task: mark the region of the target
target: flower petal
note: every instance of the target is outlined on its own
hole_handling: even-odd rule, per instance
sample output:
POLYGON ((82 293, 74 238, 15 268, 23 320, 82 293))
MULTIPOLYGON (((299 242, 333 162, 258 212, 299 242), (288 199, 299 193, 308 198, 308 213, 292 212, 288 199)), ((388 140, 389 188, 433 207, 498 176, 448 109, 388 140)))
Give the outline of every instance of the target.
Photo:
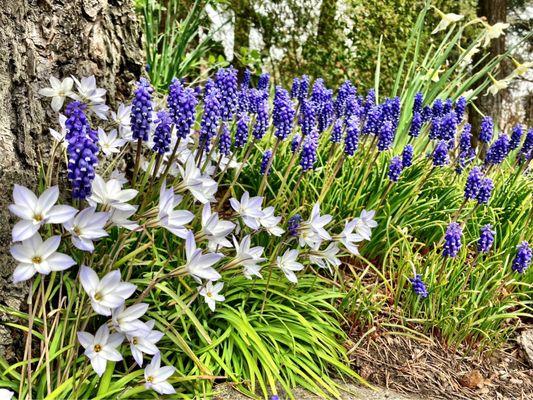
POLYGON ((36 271, 32 264, 19 264, 15 269, 13 273, 12 279, 15 284, 29 279, 35 275, 36 271))
POLYGON ((12 230, 12 239, 14 242, 27 240, 33 236, 37 233, 41 225, 39 224, 35 224, 30 220, 21 220, 15 224, 12 230))
POLYGON ((76 215, 77 211, 76 209, 70 206, 66 205, 58 205, 51 208, 47 215, 47 223, 54 223, 59 224, 64 223, 71 219, 76 215))

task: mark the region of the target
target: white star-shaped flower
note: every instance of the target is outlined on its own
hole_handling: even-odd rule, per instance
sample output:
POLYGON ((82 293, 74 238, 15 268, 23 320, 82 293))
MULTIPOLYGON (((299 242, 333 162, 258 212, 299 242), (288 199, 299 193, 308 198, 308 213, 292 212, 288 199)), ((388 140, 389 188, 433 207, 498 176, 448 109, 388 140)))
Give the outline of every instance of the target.
POLYGON ((188 272, 197 282, 201 282, 201 279, 215 281, 221 278, 220 274, 211 266, 215 264, 224 256, 222 254, 212 253, 203 254, 201 249, 197 249, 194 234, 190 231, 188 231, 185 244, 186 256, 187 261, 185 267, 188 272))
POLYGON ((337 242, 330 242, 326 249, 322 250, 319 249, 319 245, 315 245, 315 247, 310 251, 309 256, 309 260, 311 264, 315 264, 322 268, 326 268, 331 269, 331 267, 337 267, 341 265, 341 261, 336 257, 339 252, 339 248, 337 242))
POLYGON ((125 300, 131 296, 136 289, 136 285, 126 282, 121 282, 120 270, 115 270, 108 273, 100 280, 95 271, 88 267, 82 265, 79 272, 79 277, 83 288, 91 300, 91 304, 95 312, 101 315, 108 316, 112 315, 112 310, 119 307, 124 304, 125 300))
POLYGON ((186 210, 177 210, 173 209, 181 202, 182 197, 174 194, 174 190, 172 187, 167 189, 166 186, 166 181, 163 181, 160 191, 160 194, 158 210, 158 222, 160 226, 168 230, 180 238, 186 238, 188 231, 185 227, 185 225, 193 220, 194 214, 186 210))
POLYGON ((60 114, 59 114, 58 118, 58 122, 60 127, 60 131, 50 128, 49 129, 52 136, 57 142, 61 143, 61 146, 66 149, 68 145, 68 143, 65 138, 66 134, 66 128, 65 123, 67 119, 66 115, 60 114))
POLYGON ((77 263, 69 256, 56 251, 60 244, 61 240, 60 236, 53 236, 44 241, 38 233, 18 244, 14 244, 10 249, 11 254, 19 263, 13 273, 13 282, 16 283, 29 279, 37 273, 47 275, 53 271, 59 271, 66 270, 77 263))
POLYGON ((263 216, 259 218, 260 225, 264 227, 267 232, 272 235, 278 237, 282 235, 285 231, 278 225, 281 220, 281 216, 275 216, 274 213, 275 212, 274 207, 270 206, 263 209, 263 216))
POLYGON ((144 303, 138 303, 126 308, 124 304, 112 310, 111 317, 113 327, 119 332, 126 334, 132 334, 141 332, 146 328, 145 324, 138 318, 142 317, 148 309, 148 304, 144 303))
POLYGON ((79 212, 73 219, 72 219, 62 224, 71 235, 72 242, 74 246, 81 250, 90 252, 94 251, 94 247, 93 240, 108 236, 108 234, 105 230, 104 227, 109 218, 109 213, 105 212, 96 212, 94 207, 89 207, 79 212))
POLYGON ((228 235, 234 230, 235 224, 229 221, 224 221, 219 219, 218 213, 212 212, 210 202, 203 205, 201 224, 202 226, 201 236, 206 238, 208 241, 208 248, 212 251, 216 251, 217 247, 232 247, 231 242, 225 237, 228 235))
POLYGON ((252 229, 256 230, 260 228, 260 223, 258 219, 264 216, 262 209, 262 205, 263 197, 255 196, 257 197, 251 197, 247 191, 243 193, 240 201, 235 198, 231 198, 229 201, 231 206, 242 219, 245 225, 252 229))
POLYGON ((114 122, 118 125, 118 130, 121 137, 122 138, 127 141, 132 141, 131 132, 131 126, 130 122, 131 106, 127 106, 120 102, 117 112, 111 111, 111 117, 114 122))
POLYGON ((199 294, 204 297, 204 300, 208 306, 212 310, 210 311, 215 311, 216 307, 216 302, 220 302, 225 300, 225 297, 223 295, 219 294, 225 284, 223 282, 219 282, 214 285, 212 281, 208 281, 205 286, 199 289, 199 294))
POLYGON ((236 253, 235 257, 230 263, 234 265, 242 265, 244 269, 243 273, 247 279, 252 279, 252 276, 263 277, 260 273, 261 266, 259 264, 266 260, 261 257, 264 250, 264 248, 260 246, 251 247, 251 235, 246 235, 240 243, 233 236, 233 242, 236 253))
POLYGON ((126 203, 137 196, 138 191, 133 189, 122 189, 121 183, 115 179, 111 179, 106 182, 104 180, 100 175, 96 174, 92 184, 92 195, 87 200, 91 206, 96 207, 97 204, 101 204, 121 211, 127 211, 136 210, 136 206, 126 203))
POLYGON ((294 249, 287 249, 282 256, 277 256, 276 263, 277 267, 280 268, 290 282, 297 283, 297 278, 295 272, 302 270, 304 267, 302 263, 296 262, 299 254, 298 250, 294 249))
POLYGON ((36 234, 41 226, 48 223, 55 224, 63 223, 74 217, 77 211, 75 208, 67 205, 55 205, 59 196, 59 190, 56 185, 44 191, 39 198, 31 191, 26 187, 14 184, 13 195, 14 204, 9 205, 9 210, 22 220, 16 223, 12 231, 12 237, 13 241, 22 241, 31 237, 36 234))
POLYGON ((337 241, 343 244, 343 245, 351 254, 355 255, 359 254, 358 248, 356 244, 364 240, 366 238, 358 233, 354 232, 358 223, 358 221, 354 219, 353 221, 346 222, 345 227, 341 233, 332 237, 332 239, 337 241))
POLYGON ((106 90, 102 88, 98 88, 96 84, 96 78, 92 75, 88 77, 82 77, 80 81, 76 78, 72 77, 76 84, 77 93, 75 93, 71 96, 76 100, 81 101, 90 104, 98 104, 105 103, 105 98, 106 90))
POLYGON ((175 390, 171 384, 166 380, 175 373, 175 367, 168 366, 160 367, 160 353, 156 353, 152 359, 151 363, 146 367, 144 371, 145 383, 145 387, 153 390, 160 394, 171 394, 175 393, 175 390))
POLYGON ((121 152, 120 149, 126 142, 125 140, 118 137, 116 130, 111 130, 107 135, 102 128, 98 128, 98 143, 103 153, 107 156, 121 152))
POLYGON ((117 333, 110 334, 107 325, 105 324, 99 328, 94 336, 87 332, 78 332, 77 334, 79 342, 83 346, 85 350, 84 354, 88 357, 94 370, 98 376, 102 376, 106 369, 107 361, 122 361, 122 356, 116 348, 120 346, 124 339, 124 335, 117 333))
POLYGON ((331 236, 329 234, 323 227, 332 221, 332 216, 328 214, 321 216, 320 213, 320 206, 317 202, 313 207, 311 214, 308 220, 301 223, 299 230, 298 228, 300 246, 308 245, 308 246, 312 247, 322 242, 322 240, 331 240, 331 236))
POLYGON ((185 168, 178 166, 183 180, 179 185, 180 187, 188 190, 199 201, 204 204, 210 201, 215 201, 214 195, 216 192, 218 187, 217 182, 207 175, 202 175, 200 169, 196 167, 193 157, 190 157, 185 164, 185 168))
POLYGON ((155 324, 154 320, 146 321, 144 328, 137 331, 137 332, 130 334, 126 334, 127 340, 129 341, 131 353, 133 357, 139 366, 143 366, 143 354, 156 355, 159 351, 155 344, 165 335, 161 332, 153 329, 155 324))
POLYGON ((55 77, 51 76, 49 80, 52 87, 43 88, 39 90, 39 94, 46 97, 52 97, 51 107, 55 112, 60 111, 64 103, 66 97, 72 95, 72 88, 74 83, 72 78, 68 77, 61 81, 55 77))

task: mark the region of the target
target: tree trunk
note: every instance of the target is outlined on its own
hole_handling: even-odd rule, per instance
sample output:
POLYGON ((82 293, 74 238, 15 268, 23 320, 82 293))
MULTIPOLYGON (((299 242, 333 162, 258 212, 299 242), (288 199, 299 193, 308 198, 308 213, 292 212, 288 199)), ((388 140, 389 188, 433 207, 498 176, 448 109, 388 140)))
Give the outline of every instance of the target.
MULTIPOLYGON (((478 0, 477 11, 478 17, 484 17, 491 26, 498 22, 506 22, 507 10, 507 0, 478 0)), ((502 109, 502 105, 505 94, 505 89, 494 95, 482 95, 475 100, 475 105, 483 114, 492 116, 497 125, 501 127, 502 109)), ((504 53, 506 46, 506 38, 505 34, 497 38, 492 40, 488 49, 490 59, 504 53)), ((477 138, 480 128, 482 117, 475 110, 471 110, 471 116, 472 130, 477 138)), ((504 69, 506 63, 501 63, 500 70, 493 78, 500 79, 506 75, 504 69)), ((477 60, 479 60, 482 55, 480 51, 477 60)))
MULTIPOLYGON (((99 86, 107 89, 108 104, 112 105, 128 93, 129 83, 141 74, 143 66, 143 54, 141 48, 141 32, 131 3, 127 0, 1 0, 0 15, 0 228, 0 304, 18 308, 23 308, 27 290, 26 285, 13 285, 9 279, 15 264, 8 252, 14 219, 10 216, 6 206, 10 203, 13 184, 18 183, 34 187, 39 156, 48 152, 50 140, 49 127, 57 128, 57 122, 50 107, 49 99, 43 100, 37 91, 41 88, 49 86, 48 79, 51 74, 61 79, 72 74, 77 77, 95 75, 99 86)), ((0 353, 8 359, 12 357, 13 339, 9 329, 0 323, 0 353)), ((0 322, 9 318, 0 311, 0 322)))

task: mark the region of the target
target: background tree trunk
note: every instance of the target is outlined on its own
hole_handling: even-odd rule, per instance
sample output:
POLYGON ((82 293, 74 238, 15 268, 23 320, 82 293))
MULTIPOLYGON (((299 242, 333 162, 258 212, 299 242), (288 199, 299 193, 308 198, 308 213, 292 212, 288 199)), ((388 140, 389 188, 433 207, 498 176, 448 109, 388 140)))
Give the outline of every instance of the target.
MULTIPOLYGON (((40 160, 39 155, 46 154, 50 143, 49 127, 57 128, 57 122, 50 107, 50 99, 43 100, 38 93, 39 88, 49 86, 48 79, 51 74, 61 79, 69 75, 80 76, 95 75, 99 86, 107 89, 108 104, 112 105, 128 94, 130 82, 140 75, 144 64, 141 41, 141 32, 131 2, 127 0, 1 0, 0 15, 0 225, 0 304, 22 308, 27 290, 24 284, 15 286, 9 282, 14 263, 9 254, 10 231, 14 221, 6 209, 10 201, 13 183, 35 186, 36 180, 36 168, 40 160)), ((10 360, 14 342, 10 331, 1 322, 9 318, 0 311, 0 353, 10 360)))
MULTIPOLYGON (((491 26, 498 22, 506 22, 507 16, 507 0, 478 0, 477 9, 477 16, 484 17, 491 26)), ((494 95, 483 95, 478 97, 475 101, 475 105, 483 114, 492 116, 496 124, 501 125, 503 99, 507 91, 503 90, 494 95)), ((506 34, 492 40, 488 49, 490 59, 504 53, 506 48, 506 34)), ((475 110, 471 110, 471 116, 472 130, 476 138, 479 132, 482 117, 475 110)), ((505 76, 505 63, 503 62, 498 73, 493 77, 499 79, 505 76)), ((480 52, 477 59, 483 56, 480 52)))

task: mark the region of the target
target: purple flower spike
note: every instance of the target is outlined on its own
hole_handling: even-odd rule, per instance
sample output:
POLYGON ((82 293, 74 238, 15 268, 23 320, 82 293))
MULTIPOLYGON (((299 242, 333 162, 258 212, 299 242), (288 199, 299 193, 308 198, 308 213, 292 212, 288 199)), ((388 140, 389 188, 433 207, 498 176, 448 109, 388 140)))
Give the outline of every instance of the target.
POLYGON ((220 68, 215 75, 215 84, 218 89, 220 94, 219 98, 220 106, 220 117, 224 120, 231 120, 236 111, 238 104, 238 83, 237 70, 232 67, 228 68, 220 68))
POLYGON ((251 107, 252 111, 256 116, 255 122, 252 133, 256 140, 260 140, 265 134, 268 128, 269 122, 268 106, 267 99, 263 96, 261 92, 255 89, 250 90, 251 100, 251 107))
POLYGON ((268 91, 268 87, 270 82, 270 75, 267 73, 262 73, 259 78, 258 83, 257 89, 261 91, 268 91))
POLYGON ((392 158, 390 163, 388 176, 389 178, 392 182, 396 182, 398 181, 402 171, 402 159, 398 156, 396 156, 392 158))
POLYGON ((509 149, 512 150, 517 149, 520 144, 523 134, 523 130, 521 125, 518 124, 513 127, 512 131, 511 138, 509 145, 509 149))
POLYGON ((496 165, 502 163, 508 154, 510 150, 510 144, 508 136, 502 133, 490 147, 487 153, 485 160, 486 163, 496 165))
POLYGON ((533 149, 533 128, 532 128, 528 130, 521 149, 520 152, 522 156, 526 157, 530 154, 533 149))
POLYGON ((451 222, 448 227, 445 236, 445 241, 443 251, 443 256, 452 258, 457 256, 462 245, 461 241, 462 235, 462 229, 460 225, 456 222, 451 222))
POLYGON ((418 113, 420 114, 422 111, 424 97, 422 92, 417 92, 414 97, 413 104, 413 111, 412 109, 413 114, 418 113))
POLYGON ((230 133, 228 127, 226 123, 223 123, 221 128, 222 130, 220 136, 218 145, 219 147, 219 152, 223 155, 227 156, 230 154, 231 148, 231 138, 230 133))
POLYGON ((359 140, 359 132, 358 121, 357 117, 351 117, 346 123, 346 134, 344 144, 344 151, 347 156, 353 156, 358 148, 359 140))
POLYGON ((152 95, 153 89, 145 78, 141 78, 137 84, 137 87, 134 93, 134 98, 132 102, 132 108, 130 116, 130 120, 133 140, 140 139, 144 141, 148 140, 150 130, 150 126, 152 122, 152 95))
POLYGON ((290 94, 291 98, 297 100, 300 88, 300 79, 296 77, 295 77, 292 84, 290 94))
POLYGON ((304 136, 309 134, 316 125, 316 119, 315 106, 310 100, 304 99, 300 103, 300 111, 299 115, 298 122, 301 128, 302 133, 304 136))
POLYGON ((415 138, 419 136, 422 126, 423 122, 421 114, 417 112, 414 112, 409 132, 409 136, 413 137, 415 138))
POLYGON ((218 90, 215 88, 207 94, 204 100, 204 111, 202 116, 200 134, 199 139, 201 144, 207 152, 210 149, 211 141, 217 134, 218 123, 220 116, 220 106, 218 90))
POLYGON ((452 141, 455 137, 457 126, 457 118, 455 112, 452 111, 446 114, 445 114, 441 121, 440 125, 439 134, 439 138, 446 141, 452 141))
POLYGON ((477 200, 479 205, 486 204, 487 204, 490 199, 494 185, 492 179, 488 178, 484 178, 481 182, 479 188, 479 190, 476 197, 477 200))
POLYGON ((466 98, 462 96, 456 101, 455 108, 454 110, 457 118, 457 124, 459 124, 462 122, 465 112, 467 104, 466 98))
POLYGON ((314 168, 314 164, 316 163, 317 159, 318 137, 318 133, 315 129, 311 134, 305 137, 303 142, 302 149, 300 157, 300 165, 303 171, 305 172, 314 168))
POLYGON ((154 143, 152 149, 159 154, 162 155, 169 151, 170 147, 171 135, 171 128, 172 120, 168 112, 163 110, 158 112, 157 117, 156 123, 157 125, 155 129, 153 139, 154 143))
POLYGON ((483 175, 480 168, 476 166, 472 168, 467 178, 465 186, 464 195, 465 199, 469 200, 470 199, 476 199, 478 195, 480 186, 483 178, 483 175))
MULTIPOLYGON (((265 151, 262 158, 260 169, 261 174, 264 175, 266 171, 268 165, 272 157, 272 151, 269 149, 265 151)), ((270 169, 268 173, 269 175, 270 173, 270 169)))
POLYGON ((295 110, 294 108, 288 92, 280 86, 277 86, 274 101, 273 116, 272 114, 274 128, 276 128, 274 133, 277 138, 281 141, 286 139, 292 130, 293 121, 295 116, 295 110))
POLYGON ((288 220, 288 225, 287 230, 289 235, 292 236, 298 236, 298 229, 302 220, 302 218, 300 214, 296 214, 288 220))
POLYGON ((433 165, 436 166, 443 166, 447 164, 448 162, 448 147, 447 143, 443 140, 441 140, 437 145, 434 150, 433 155, 433 165))
POLYGON ((412 145, 411 144, 407 144, 404 148, 402 154, 402 169, 408 168, 412 165, 413 155, 414 150, 412 145))
POLYGON ((480 236, 477 245, 478 252, 483 253, 488 253, 494 241, 495 232, 489 223, 481 228, 480 236))
POLYGON ((422 298, 426 298, 428 296, 428 292, 426 286, 422 280, 421 275, 417 274, 413 277, 415 278, 410 278, 409 280, 412 285, 412 290, 413 288, 414 293, 422 298))
POLYGON ((235 147, 241 148, 247 143, 249 134, 249 126, 250 118, 246 114, 242 114, 237 121, 235 136, 235 147))
POLYGON ((331 134, 330 141, 333 143, 338 143, 342 140, 343 126, 343 121, 339 119, 335 121, 331 134))
POLYGON ((524 241, 517 246, 517 252, 512 265, 512 270, 521 274, 525 272, 530 265, 533 257, 533 253, 527 241, 524 241))
POLYGON ((436 99, 433 104, 432 109, 432 114, 433 118, 439 118, 443 116, 444 105, 441 99, 436 99))
POLYGON ((168 108, 174 124, 176 128, 177 136, 183 139, 188 136, 195 121, 195 109, 198 103, 197 96, 194 90, 190 88, 184 88, 182 84, 178 79, 174 78, 169 88, 169 92, 167 100, 168 108))
POLYGON ((388 149, 392 146, 394 139, 395 134, 392 122, 390 121, 385 121, 382 126, 378 136, 378 141, 377 145, 379 152, 384 151, 388 149))
POLYGON ((65 125, 67 131, 66 138, 68 142, 67 151, 68 157, 67 176, 72 185, 72 197, 75 199, 85 199, 91 195, 92 182, 95 176, 95 167, 98 162, 97 154, 99 150, 97 144, 97 136, 95 132, 91 130, 89 123, 84 113, 85 105, 79 102, 73 102, 68 104, 65 110, 65 114, 67 118, 65 125))
POLYGON ((300 80, 300 83, 299 92, 297 97, 300 102, 308 97, 308 95, 310 84, 310 79, 308 75, 303 75, 300 80))
POLYGON ((493 135, 494 126, 492 118, 488 116, 485 116, 482 120, 480 129, 479 140, 484 143, 488 144, 491 140, 493 135))

